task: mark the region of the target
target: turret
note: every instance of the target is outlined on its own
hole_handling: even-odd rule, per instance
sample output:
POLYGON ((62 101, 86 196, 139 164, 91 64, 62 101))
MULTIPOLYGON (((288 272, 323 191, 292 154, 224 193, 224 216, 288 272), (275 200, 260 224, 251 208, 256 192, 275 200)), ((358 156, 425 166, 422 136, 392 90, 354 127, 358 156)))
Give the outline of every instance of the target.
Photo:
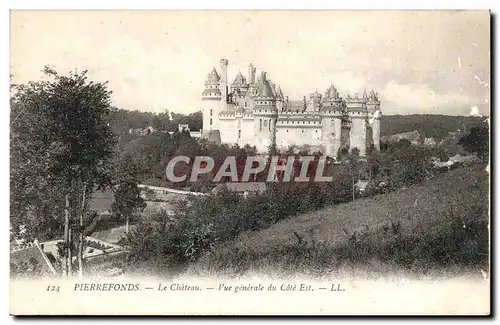
POLYGON ((346 100, 347 113, 351 120, 350 141, 350 148, 351 150, 355 148, 359 149, 360 156, 366 156, 366 129, 365 125, 367 118, 368 114, 366 106, 366 102, 361 96, 361 99, 357 93, 352 98, 349 94, 346 100))
POLYGON ((333 84, 332 84, 326 92, 321 104, 320 113, 322 120, 322 144, 324 155, 336 158, 338 151, 341 146, 342 124, 342 119, 344 112, 343 102, 339 96, 337 91, 333 84))
POLYGON ((276 125, 278 112, 276 106, 276 99, 271 85, 266 77, 266 72, 262 72, 260 79, 259 91, 254 99, 255 106, 253 111, 254 121, 254 131, 256 139, 256 145, 258 152, 267 152, 269 146, 275 143, 276 137, 275 139, 276 125))
POLYGON ((322 96, 317 91, 315 92, 310 94, 310 97, 309 102, 307 106, 306 111, 312 111, 310 112, 318 111, 320 106, 322 96))
POLYGON ((380 108, 380 102, 377 93, 372 89, 370 93, 367 97, 367 110, 368 114, 369 124, 372 130, 372 139, 374 146, 376 150, 380 151, 380 121, 382 114, 380 108))
POLYGON ((222 96, 220 89, 220 77, 215 68, 215 66, 207 76, 207 79, 204 84, 205 84, 204 91, 202 92, 202 96, 203 122, 202 129, 205 134, 212 130, 218 130, 219 124, 219 116, 221 104, 221 100, 222 96))
POLYGON ((254 85, 255 83, 255 76, 256 68, 250 63, 248 67, 248 81, 249 85, 254 85))

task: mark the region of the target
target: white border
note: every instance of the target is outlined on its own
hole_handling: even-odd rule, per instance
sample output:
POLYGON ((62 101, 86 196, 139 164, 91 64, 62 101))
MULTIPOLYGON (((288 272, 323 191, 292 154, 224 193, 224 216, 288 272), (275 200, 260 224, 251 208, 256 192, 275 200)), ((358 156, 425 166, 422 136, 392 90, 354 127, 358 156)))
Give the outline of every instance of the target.
MULTIPOLYGON (((4 62, 1 66, 2 98, 1 116, 0 120, 3 124, 1 128, 0 145, 3 152, 1 163, 2 182, 0 199, 4 225, 2 229, 7 230, 9 198, 9 163, 8 159, 9 137, 9 98, 8 93, 9 85, 9 9, 29 9, 34 10, 41 9, 45 10, 56 9, 68 10, 73 9, 137 9, 141 10, 150 9, 250 9, 291 9, 298 10, 329 9, 344 10, 348 9, 363 10, 426 10, 449 9, 490 9, 495 13, 499 12, 499 1, 489 0, 478 0, 472 1, 458 0, 442 2, 423 0, 403 3, 399 1, 357 1, 335 2, 324 0, 310 0, 299 3, 292 3, 288 0, 257 0, 237 2, 216 0, 206 1, 195 1, 191 0, 177 1, 153 1, 149 0, 133 1, 96 1, 92 0, 82 1, 32 1, 6 1, 1 4, 6 7, 1 13, 2 41, 4 62)), ((2 315, 8 317, 7 322, 12 323, 14 319, 8 316, 8 250, 0 250, 5 263, 1 270, 3 276, 5 287, 2 304, 4 308, 2 315)), ((492 150, 500 152, 500 141, 495 141, 496 145, 492 150)), ((3 243, 4 234, 7 238, 7 231, 1 231, 1 236, 3 243)), ((498 93, 498 84, 490 83, 496 85, 492 92, 498 93)), ((497 194, 491 201, 500 202, 497 194)), ((98 320, 97 323, 104 324, 105 320, 98 320)), ((30 323, 37 320, 33 319, 24 321, 30 323)), ((498 263, 498 247, 495 256, 498 263)), ((499 53, 495 45, 495 54, 499 53)), ((496 123, 499 118, 497 115, 494 122, 496 123)), ((496 233, 497 227, 491 231, 496 233)), ((431 320, 423 319, 427 323, 431 320)), ((334 320, 343 322, 346 320, 334 320)))

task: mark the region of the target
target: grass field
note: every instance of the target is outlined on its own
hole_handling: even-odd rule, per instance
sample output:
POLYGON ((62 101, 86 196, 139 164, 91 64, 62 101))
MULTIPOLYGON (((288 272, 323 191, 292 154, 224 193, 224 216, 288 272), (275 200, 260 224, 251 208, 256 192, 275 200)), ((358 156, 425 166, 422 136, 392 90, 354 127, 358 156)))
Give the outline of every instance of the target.
POLYGON ((427 272, 434 269, 453 271, 487 266, 488 240, 487 228, 489 215, 489 175, 481 165, 450 171, 416 186, 390 193, 330 207, 288 219, 263 230, 243 233, 235 240, 223 244, 201 258, 187 272, 194 274, 211 274, 240 275, 244 273, 306 273, 323 274, 347 269, 379 273, 401 268, 408 272, 427 272))

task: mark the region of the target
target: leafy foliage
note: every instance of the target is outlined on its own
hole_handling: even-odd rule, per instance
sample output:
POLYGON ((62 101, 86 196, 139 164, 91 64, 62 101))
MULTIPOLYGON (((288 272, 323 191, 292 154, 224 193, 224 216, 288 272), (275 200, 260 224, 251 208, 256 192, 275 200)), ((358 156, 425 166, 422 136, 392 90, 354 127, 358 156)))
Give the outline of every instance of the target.
POLYGON ((463 136, 459 141, 459 145, 463 146, 465 150, 469 151, 469 152, 477 154, 483 161, 487 161, 489 156, 489 138, 490 138, 488 129, 484 127, 473 127, 468 134, 463 136))
POLYGON ((138 213, 146 207, 146 203, 141 196, 141 192, 138 186, 138 166, 135 164, 130 156, 123 156, 118 164, 117 170, 116 183, 114 194, 114 201, 112 205, 112 210, 119 219, 123 218, 128 222, 136 218, 138 213))
POLYGON ((46 80, 15 86, 11 100, 11 222, 15 230, 24 225, 27 230, 25 235, 28 240, 53 238, 61 235, 63 222, 64 200, 65 194, 69 194, 71 215, 80 211, 84 185, 90 190, 110 183, 110 159, 113 153, 115 138, 109 126, 110 100, 111 93, 106 84, 90 81, 85 71, 81 73, 70 72, 68 76, 61 75, 49 68, 45 68, 46 80))

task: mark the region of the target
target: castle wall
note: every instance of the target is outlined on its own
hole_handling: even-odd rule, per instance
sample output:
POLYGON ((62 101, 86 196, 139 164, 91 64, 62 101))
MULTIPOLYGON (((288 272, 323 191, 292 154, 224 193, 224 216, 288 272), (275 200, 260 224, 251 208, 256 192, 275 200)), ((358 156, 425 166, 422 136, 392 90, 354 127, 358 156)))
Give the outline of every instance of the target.
POLYGON ((358 118, 354 117, 351 121, 350 140, 350 150, 358 147, 360 156, 365 156, 366 150, 366 132, 365 127, 366 119, 362 118, 358 118))
POLYGON ((230 116, 226 115, 222 115, 220 121, 220 129, 221 139, 222 143, 232 144, 238 144, 241 148, 246 144, 252 145, 255 140, 254 125, 254 121, 252 115, 234 115, 230 116))
POLYGON ((242 148, 245 144, 254 145, 252 144, 255 138, 254 129, 254 122, 253 117, 249 118, 242 118, 241 121, 241 139, 239 144, 242 148))
POLYGON ((321 124, 308 124, 304 123, 290 124, 283 124, 279 123, 277 126, 276 139, 276 145, 281 149, 288 149, 291 145, 300 146, 308 145, 314 147, 321 147, 321 134, 322 136, 321 124))
POLYGON ((222 143, 232 144, 236 144, 238 141, 238 137, 237 139, 238 132, 237 123, 236 119, 227 119, 222 117, 220 121, 220 129, 221 139, 222 143))

